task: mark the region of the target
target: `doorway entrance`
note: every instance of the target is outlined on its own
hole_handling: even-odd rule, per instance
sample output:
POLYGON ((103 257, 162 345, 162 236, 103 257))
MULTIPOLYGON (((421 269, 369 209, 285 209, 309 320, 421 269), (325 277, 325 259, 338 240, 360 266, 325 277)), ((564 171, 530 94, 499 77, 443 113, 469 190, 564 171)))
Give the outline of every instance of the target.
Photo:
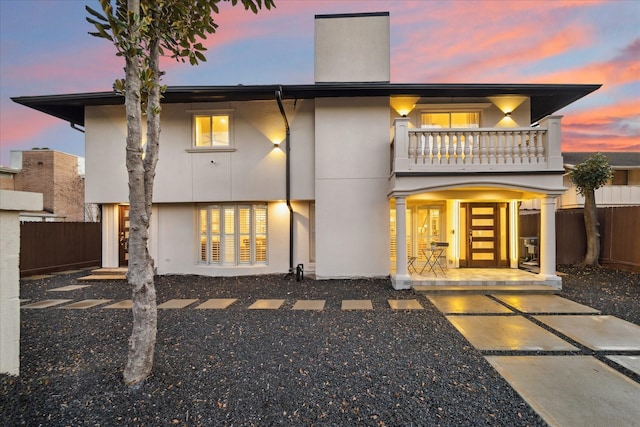
POLYGON ((119 264, 122 268, 128 266, 128 251, 129 229, 130 225, 129 216, 129 205, 120 205, 118 209, 119 213, 119 229, 118 227, 119 233, 119 251, 119 264))
POLYGON ((466 210, 465 232, 466 260, 461 260, 461 266, 473 268, 491 268, 508 266, 507 254, 508 236, 507 224, 508 220, 508 205, 504 203, 467 203, 460 206, 466 210))

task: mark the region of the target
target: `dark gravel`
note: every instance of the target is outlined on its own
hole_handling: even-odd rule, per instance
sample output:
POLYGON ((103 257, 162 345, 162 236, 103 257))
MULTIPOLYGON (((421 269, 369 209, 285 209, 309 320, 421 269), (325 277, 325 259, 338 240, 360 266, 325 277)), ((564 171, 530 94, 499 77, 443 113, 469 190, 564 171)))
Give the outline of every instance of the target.
MULTIPOLYGON (((238 302, 224 310, 160 310, 158 314, 158 339, 153 375, 134 391, 123 385, 121 373, 125 361, 131 318, 130 310, 67 310, 54 308, 21 311, 21 377, 0 376, 0 425, 87 426, 139 425, 238 426, 304 425, 331 426, 353 425, 382 426, 540 426, 547 425, 423 296, 416 296, 410 291, 393 291, 387 280, 296 281, 277 276, 230 278, 210 278, 191 276, 165 276, 156 278, 159 302, 174 298, 239 298, 238 302), (417 297, 426 310, 418 311, 392 311, 385 300, 417 297), (340 306, 342 299, 372 299, 375 310, 342 312, 340 306), (285 305, 279 310, 246 310, 257 298, 285 298, 285 305), (327 299, 322 312, 289 310, 297 299, 327 299)), ((640 274, 609 270, 591 270, 566 268, 563 296, 640 325, 640 274)), ((64 294, 44 291, 73 283, 83 272, 44 279, 21 281, 21 299, 69 298, 75 301, 88 298, 130 299, 128 288, 123 282, 104 282, 64 294)))

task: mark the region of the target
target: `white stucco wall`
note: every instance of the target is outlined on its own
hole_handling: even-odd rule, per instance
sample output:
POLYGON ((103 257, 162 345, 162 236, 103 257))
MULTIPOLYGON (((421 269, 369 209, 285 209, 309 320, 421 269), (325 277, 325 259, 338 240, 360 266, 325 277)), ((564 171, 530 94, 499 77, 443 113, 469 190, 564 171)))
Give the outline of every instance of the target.
MULTIPOLYGON (((285 199, 285 164, 284 145, 274 149, 274 140, 283 141, 285 137, 284 123, 275 100, 240 103, 173 104, 163 105, 162 126, 159 157, 154 185, 154 203, 228 201, 258 201, 281 200, 285 199), (192 151, 192 114, 210 111, 229 110, 233 115, 232 131, 235 151, 192 151)), ((123 106, 87 107, 85 140, 86 150, 86 202, 91 203, 126 203, 128 199, 128 179, 125 162, 125 134, 126 130, 123 106)), ((292 198, 309 199, 314 198, 313 159, 313 101, 299 101, 294 110, 293 101, 286 101, 285 106, 291 129, 292 198)))
POLYGON ((385 189, 389 174, 389 102, 387 98, 316 99, 316 215, 317 219, 316 234, 316 246, 317 260, 316 273, 319 278, 364 276, 369 277, 389 275, 389 205, 385 189))
POLYGON ((0 373, 5 373, 13 375, 19 375, 20 321, 19 278, 20 228, 19 215, 21 211, 35 211, 42 210, 43 204, 43 195, 39 193, 32 193, 4 190, 0 190, 0 373))

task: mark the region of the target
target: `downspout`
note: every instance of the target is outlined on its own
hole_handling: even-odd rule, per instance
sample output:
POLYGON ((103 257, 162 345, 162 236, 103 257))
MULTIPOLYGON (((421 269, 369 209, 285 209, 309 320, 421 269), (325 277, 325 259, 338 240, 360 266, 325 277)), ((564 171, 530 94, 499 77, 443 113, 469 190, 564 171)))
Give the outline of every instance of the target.
POLYGON ((70 122, 70 127, 73 129, 78 131, 82 133, 84 133, 86 132, 82 129, 78 127, 78 125, 72 122, 70 122))
POLYGON ((294 212, 291 204, 290 195, 290 129, 289 125, 282 101, 282 88, 281 85, 275 94, 277 102, 284 122, 286 131, 285 144, 286 172, 286 202, 289 212, 289 274, 294 274, 293 261, 293 247, 294 243, 293 228, 294 212))

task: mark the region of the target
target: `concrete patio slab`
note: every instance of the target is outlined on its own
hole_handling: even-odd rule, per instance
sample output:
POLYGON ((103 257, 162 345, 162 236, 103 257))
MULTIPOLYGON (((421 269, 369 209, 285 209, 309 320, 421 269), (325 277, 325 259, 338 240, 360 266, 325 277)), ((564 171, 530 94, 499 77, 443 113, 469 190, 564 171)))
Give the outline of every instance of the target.
POLYGON ((51 292, 55 291, 62 292, 66 292, 75 290, 91 286, 92 285, 69 285, 61 287, 47 290, 47 292, 51 292))
POLYGON ((70 299, 51 299, 49 300, 45 300, 24 305, 19 308, 38 309, 47 308, 73 301, 70 299))
POLYGON ((62 309, 86 309, 100 305, 104 304, 111 301, 111 299, 89 299, 70 304, 59 308, 62 309))
POLYGON ((184 308, 198 301, 198 299, 171 299, 159 305, 158 306, 159 309, 177 309, 184 308))
POLYGON ((199 305, 194 308, 198 309, 225 309, 237 301, 237 298, 220 298, 216 299, 210 299, 199 305))
POLYGON ((493 366, 509 383, 538 413, 550 426, 637 426, 640 419, 640 385, 591 356, 487 356, 486 358, 493 366))
POLYGON ((131 309, 133 304, 132 300, 124 300, 104 307, 102 308, 109 309, 131 309))
POLYGON ((629 370, 640 376, 640 356, 623 356, 621 355, 615 356, 607 356, 608 359, 629 370))
POLYGON ((298 300, 291 309, 296 310, 316 310, 320 311, 324 309, 325 304, 326 300, 298 300))
POLYGON ((285 301, 284 299, 259 299, 247 308, 249 309, 255 309, 262 310, 260 309, 269 310, 278 310, 285 301))
POLYGON ((596 316, 588 316, 571 315, 567 316, 534 316, 534 318, 578 342, 593 350, 633 351, 634 350, 640 350, 640 326, 631 323, 615 317, 606 315, 596 316))
POLYGON ((454 326, 476 349, 483 350, 512 351, 573 351, 578 349, 570 344, 521 316, 463 316, 445 316, 454 326))
POLYGON ((598 310, 555 295, 495 295, 495 298, 524 313, 600 313, 598 310))
POLYGON ((424 307, 415 299, 404 299, 402 300, 388 300, 389 305, 392 310, 424 310, 424 307))
POLYGON ((468 314, 493 313, 497 314, 508 313, 513 313, 513 311, 501 304, 483 295, 433 295, 427 297, 432 304, 441 312, 447 314, 468 314))
POLYGON ((341 310, 373 310, 373 306, 371 300, 343 300, 341 306, 341 310))

